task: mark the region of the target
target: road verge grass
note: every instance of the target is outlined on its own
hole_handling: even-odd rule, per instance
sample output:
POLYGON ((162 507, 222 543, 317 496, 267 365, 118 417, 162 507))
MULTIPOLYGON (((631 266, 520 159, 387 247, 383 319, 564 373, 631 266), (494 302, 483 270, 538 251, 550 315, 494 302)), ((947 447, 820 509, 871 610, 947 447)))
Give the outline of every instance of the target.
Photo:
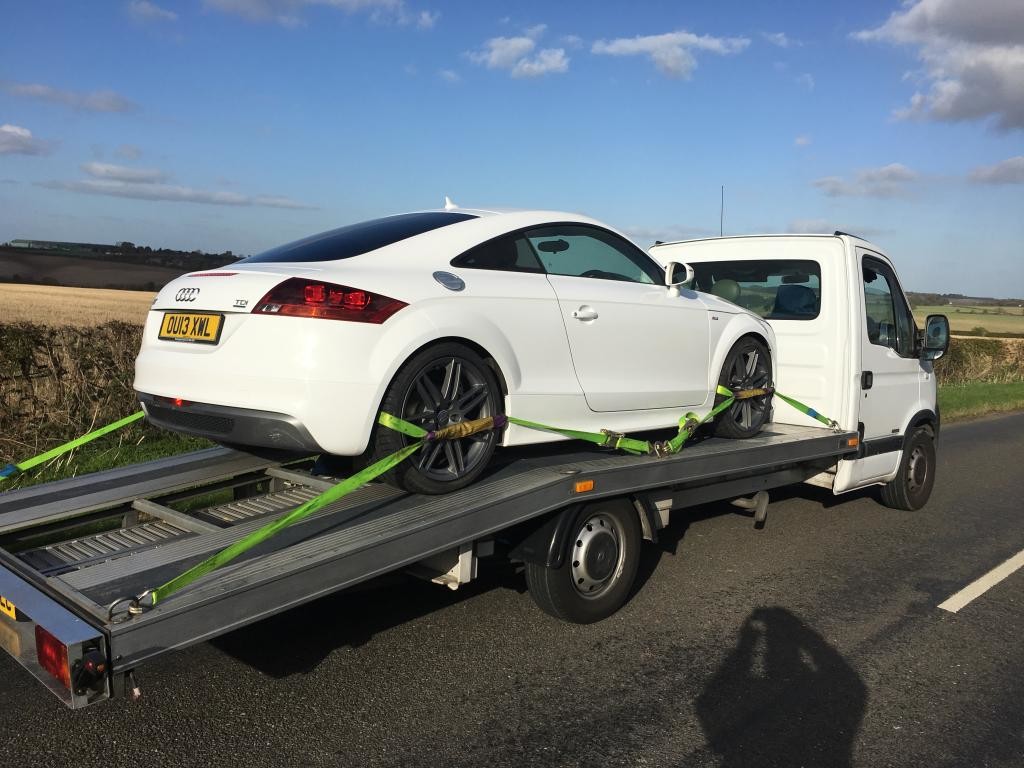
POLYGON ((939 387, 938 397, 943 422, 960 421, 988 414, 1020 410, 1024 410, 1024 381, 998 383, 986 382, 977 382, 955 385, 944 385, 939 387))

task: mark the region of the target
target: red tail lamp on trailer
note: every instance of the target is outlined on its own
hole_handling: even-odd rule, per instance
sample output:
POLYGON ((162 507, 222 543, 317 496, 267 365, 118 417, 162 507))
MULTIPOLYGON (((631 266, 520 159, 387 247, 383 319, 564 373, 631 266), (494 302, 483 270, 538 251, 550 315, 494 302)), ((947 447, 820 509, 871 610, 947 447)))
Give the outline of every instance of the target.
POLYGON ((329 319, 380 324, 407 305, 406 303, 389 297, 356 288, 300 278, 290 278, 275 287, 256 303, 252 313, 329 319))
POLYGON ((40 625, 36 625, 35 630, 37 657, 39 665, 67 688, 71 686, 67 647, 53 635, 40 625))

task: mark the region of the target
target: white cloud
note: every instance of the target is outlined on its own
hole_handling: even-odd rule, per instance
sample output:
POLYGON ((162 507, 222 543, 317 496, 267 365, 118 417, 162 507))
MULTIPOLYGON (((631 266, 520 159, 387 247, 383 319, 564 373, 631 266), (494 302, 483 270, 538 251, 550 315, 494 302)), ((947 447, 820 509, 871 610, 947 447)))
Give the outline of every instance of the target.
POLYGON ((813 91, 815 86, 815 79, 810 73, 803 73, 795 78, 796 82, 800 85, 804 87, 809 91, 813 91))
POLYGON ((919 174, 898 162, 875 168, 863 169, 857 172, 851 181, 839 176, 828 176, 814 180, 811 184, 830 197, 852 196, 863 197, 888 198, 904 196, 909 193, 909 185, 919 178, 919 174))
POLYGON ((438 72, 439 77, 446 82, 454 84, 461 82, 462 78, 456 71, 449 69, 443 69, 438 72))
POLYGON ((999 130, 1024 129, 1024 16, 1020 0, 910 0, 879 27, 854 33, 855 39, 915 46, 923 64, 928 91, 914 93, 907 107, 895 111, 896 118, 959 121, 992 117, 999 130))
POLYGON ((803 147, 811 145, 812 139, 809 135, 804 134, 796 136, 794 140, 794 145, 798 147, 803 147))
POLYGON ((148 0, 133 0, 127 4, 127 12, 132 19, 138 22, 171 22, 176 21, 178 17, 177 13, 167 10, 148 0))
POLYGON ((560 39, 563 45, 569 48, 576 49, 582 47, 583 43, 583 39, 577 35, 571 34, 562 36, 560 39))
POLYGON ((536 44, 534 40, 528 37, 495 37, 486 41, 481 49, 468 54, 469 59, 476 63, 485 65, 489 69, 511 69, 525 56, 532 52, 536 44))
POLYGON ((304 8, 310 6, 327 6, 349 14, 368 13, 372 21, 405 25, 414 24, 424 29, 433 28, 440 16, 440 12, 423 11, 417 12, 410 11, 403 0, 204 0, 205 6, 222 12, 239 16, 253 22, 275 22, 287 27, 296 27, 304 23, 301 13, 304 8))
POLYGON ((663 242, 669 242, 713 236, 719 234, 717 229, 712 230, 704 227, 672 224, 658 226, 627 226, 623 231, 635 242, 642 245, 651 244, 658 241, 663 242))
POLYGON ((138 183, 142 182, 153 183, 164 182, 169 177, 165 173, 157 169, 134 168, 113 164, 97 162, 89 162, 81 166, 83 171, 96 178, 113 180, 132 183, 138 183))
POLYGON ((722 55, 739 53, 749 45, 750 40, 746 38, 724 38, 705 35, 699 36, 684 30, 664 34, 596 41, 590 50, 595 54, 620 56, 644 55, 649 57, 659 71, 670 77, 688 79, 697 65, 693 51, 704 51, 722 55))
POLYGON ((510 72, 513 78, 536 77, 551 73, 563 73, 568 71, 569 65, 569 59, 565 54, 564 49, 542 49, 532 58, 526 58, 519 60, 510 72))
POLYGON ((761 35, 766 41, 778 47, 783 48, 797 47, 802 45, 802 43, 789 37, 784 32, 771 33, 762 31, 761 35))
POLYGON ((481 48, 466 54, 471 61, 485 66, 489 69, 508 70, 513 78, 536 77, 551 73, 563 73, 568 71, 570 59, 562 48, 541 49, 534 54, 537 44, 536 39, 544 34, 547 25, 539 24, 526 30, 525 35, 514 37, 497 37, 487 40, 481 48))
POLYGON ((0 84, 8 92, 15 95, 63 105, 81 111, 113 113, 125 113, 139 110, 138 104, 110 90, 103 90, 88 92, 78 92, 60 89, 45 84, 31 83, 4 82, 0 84))
POLYGON ((42 155, 49 154, 53 149, 54 143, 34 137, 30 130, 22 127, 10 124, 2 124, 0 128, 0 155, 7 154, 42 155))
POLYGON ((416 17, 416 25, 423 29, 430 29, 435 26, 441 15, 440 11, 434 12, 423 10, 416 17))
POLYGON ((40 182, 38 186, 57 190, 151 201, 185 202, 216 205, 268 207, 292 209, 309 209, 313 207, 286 197, 263 195, 252 196, 229 191, 200 189, 184 186, 143 182, 130 182, 107 178, 67 181, 40 182))
POLYGON ((975 168, 969 173, 969 178, 972 182, 986 184, 1024 184, 1024 156, 1015 156, 994 165, 975 168))

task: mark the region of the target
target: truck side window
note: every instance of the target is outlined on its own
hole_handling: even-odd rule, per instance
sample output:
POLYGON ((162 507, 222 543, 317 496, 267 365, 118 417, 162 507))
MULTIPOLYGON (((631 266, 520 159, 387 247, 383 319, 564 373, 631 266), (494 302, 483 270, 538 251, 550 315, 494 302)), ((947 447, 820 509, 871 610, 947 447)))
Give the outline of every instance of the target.
POLYGON ((865 307, 866 329, 869 341, 873 344, 891 348, 903 357, 913 357, 915 327, 912 315, 899 288, 894 274, 890 268, 880 261, 866 257, 863 261, 863 272, 865 307))

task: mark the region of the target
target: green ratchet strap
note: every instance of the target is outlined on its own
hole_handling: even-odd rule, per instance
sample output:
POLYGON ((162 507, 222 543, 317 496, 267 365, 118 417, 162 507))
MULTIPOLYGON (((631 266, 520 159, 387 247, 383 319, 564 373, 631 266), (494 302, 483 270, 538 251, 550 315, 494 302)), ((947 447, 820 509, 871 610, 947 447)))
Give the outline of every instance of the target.
POLYGON ((4 481, 100 437, 143 418, 145 412, 141 411, 107 425, 34 457, 15 464, 8 464, 0 470, 0 481, 4 481))
POLYGON ((806 405, 798 401, 788 397, 776 391, 774 394, 792 407, 810 417, 838 432, 840 429, 838 422, 828 418, 806 405))
MULTIPOLYGON (((667 456, 679 452, 700 426, 712 420, 738 400, 778 393, 771 389, 733 391, 718 385, 716 395, 726 398, 701 419, 691 412, 680 418, 677 436, 665 442, 641 441, 607 430, 597 433, 559 428, 518 418, 501 415, 454 424, 432 432, 388 413, 381 412, 377 423, 412 438, 416 441, 373 464, 291 511, 237 541, 164 584, 130 599, 129 613, 136 614, 157 604, 201 577, 221 567, 281 531, 340 499, 395 467, 425 445, 435 441, 456 439, 484 431, 503 428, 508 424, 514 424, 530 429, 545 431, 638 455, 667 456)), ((778 396, 798 410, 836 429, 836 422, 826 419, 812 409, 790 398, 778 396)))
MULTIPOLYGON (((338 500, 402 462, 420 448, 423 441, 412 444, 380 460, 298 507, 289 513, 271 522, 220 551, 149 593, 153 606, 203 576, 224 565, 250 549, 273 536, 285 528, 305 518, 326 506, 338 500)), ((147 592, 137 597, 137 602, 144 600, 147 592)))

